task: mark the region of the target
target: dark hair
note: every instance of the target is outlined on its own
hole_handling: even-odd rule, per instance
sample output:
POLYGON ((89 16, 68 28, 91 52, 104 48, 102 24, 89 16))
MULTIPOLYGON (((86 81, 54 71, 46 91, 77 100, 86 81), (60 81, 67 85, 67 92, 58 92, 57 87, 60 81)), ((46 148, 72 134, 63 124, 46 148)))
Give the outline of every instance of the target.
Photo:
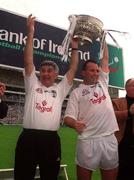
POLYGON ((40 67, 41 68, 43 66, 51 66, 55 69, 58 74, 59 72, 59 68, 57 64, 55 62, 47 60, 45 60, 41 62, 40 67))
POLYGON ((98 62, 94 60, 88 60, 86 61, 85 61, 83 65, 82 70, 85 70, 88 63, 93 63, 98 65, 99 66, 98 62))
POLYGON ((126 89, 129 85, 130 81, 134 80, 134 78, 131 78, 127 80, 125 84, 125 87, 126 89))

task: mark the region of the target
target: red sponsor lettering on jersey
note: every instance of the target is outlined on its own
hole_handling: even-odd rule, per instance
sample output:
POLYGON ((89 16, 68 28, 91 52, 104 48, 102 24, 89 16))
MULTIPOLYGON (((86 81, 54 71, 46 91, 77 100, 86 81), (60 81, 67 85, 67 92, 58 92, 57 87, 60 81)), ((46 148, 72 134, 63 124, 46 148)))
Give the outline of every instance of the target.
POLYGON ((104 99, 105 101, 106 97, 107 96, 103 95, 97 98, 93 98, 88 101, 92 103, 95 104, 100 104, 104 99))
POLYGON ((44 101, 40 104, 41 103, 36 103, 36 109, 40 111, 41 113, 46 112, 52 112, 52 106, 48 107, 47 105, 47 101, 46 104, 43 103, 44 101))

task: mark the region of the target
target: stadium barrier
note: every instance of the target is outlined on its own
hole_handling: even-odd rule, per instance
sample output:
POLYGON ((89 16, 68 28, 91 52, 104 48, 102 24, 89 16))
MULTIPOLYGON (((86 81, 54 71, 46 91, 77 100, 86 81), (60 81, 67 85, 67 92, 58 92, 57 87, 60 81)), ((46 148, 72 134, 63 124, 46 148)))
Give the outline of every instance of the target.
MULTIPOLYGON (((8 169, 0 169, 0 180, 13 180, 14 170, 15 169, 12 168, 8 169)), ((67 172, 67 164, 61 164, 60 167, 60 175, 63 171, 64 177, 65 175, 65 180, 69 180, 67 172)), ((40 179, 39 171, 39 167, 37 165, 36 172, 35 179, 40 179)))

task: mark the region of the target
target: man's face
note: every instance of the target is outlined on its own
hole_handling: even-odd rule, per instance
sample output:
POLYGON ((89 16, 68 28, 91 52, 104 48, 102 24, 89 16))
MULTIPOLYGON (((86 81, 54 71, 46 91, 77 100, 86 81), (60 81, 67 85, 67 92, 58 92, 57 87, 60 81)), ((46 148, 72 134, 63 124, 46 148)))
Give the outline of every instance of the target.
POLYGON ((95 84, 96 84, 99 76, 99 68, 97 64, 90 62, 88 63, 87 64, 85 70, 82 71, 82 74, 84 81, 85 84, 92 84, 90 85, 95 84))
POLYGON ((133 97, 134 99, 134 79, 132 79, 128 84, 126 88, 127 94, 129 97, 133 97))
POLYGON ((53 66, 49 65, 45 65, 41 67, 40 72, 40 79, 41 83, 47 87, 48 87, 52 86, 56 79, 58 75, 58 74, 54 68, 53 66))

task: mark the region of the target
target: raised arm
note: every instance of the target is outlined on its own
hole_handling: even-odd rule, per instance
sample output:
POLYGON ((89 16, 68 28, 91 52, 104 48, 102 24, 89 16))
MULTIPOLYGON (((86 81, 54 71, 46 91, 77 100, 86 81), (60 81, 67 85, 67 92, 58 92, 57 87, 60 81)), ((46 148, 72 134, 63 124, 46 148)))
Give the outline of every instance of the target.
POLYGON ((24 66, 26 75, 30 75, 34 68, 33 57, 33 43, 34 31, 35 17, 32 17, 32 15, 29 15, 27 21, 27 36, 26 45, 24 51, 24 66))
POLYGON ((69 71, 68 69, 67 75, 68 83, 71 85, 73 81, 75 74, 77 70, 78 64, 78 40, 76 39, 72 39, 71 45, 72 45, 71 59, 70 66, 69 71))
POLYGON ((0 119, 4 119, 2 118, 6 117, 8 109, 8 105, 3 101, 2 102, 2 98, 5 92, 6 87, 5 84, 0 82, 0 119))
POLYGON ((5 84, 1 82, 0 83, 0 98, 4 95, 6 88, 5 84))
POLYGON ((104 48, 103 57, 100 62, 101 69, 105 72, 108 73, 109 71, 109 64, 108 60, 109 62, 108 48, 106 43, 105 41, 104 48))

